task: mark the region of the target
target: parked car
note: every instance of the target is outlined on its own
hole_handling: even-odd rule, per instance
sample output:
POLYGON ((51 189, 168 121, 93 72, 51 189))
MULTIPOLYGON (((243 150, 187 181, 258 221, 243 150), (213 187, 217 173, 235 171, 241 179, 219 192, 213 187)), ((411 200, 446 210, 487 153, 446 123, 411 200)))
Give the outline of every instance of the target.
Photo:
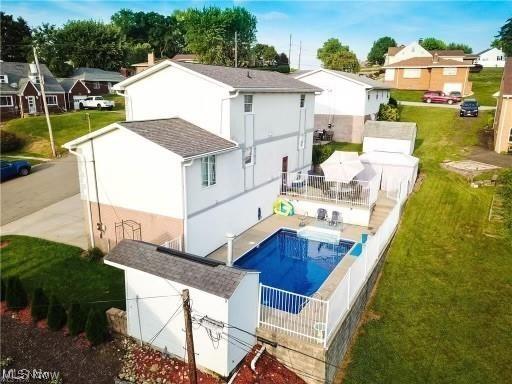
POLYGON ((105 109, 112 110, 115 105, 114 101, 107 100, 105 99, 101 96, 90 96, 80 101, 79 106, 80 109, 96 109, 100 110, 105 109))
POLYGON ((483 67, 481 64, 475 64, 474 66, 469 68, 469 72, 474 73, 478 73, 482 71, 483 67))
POLYGON ((449 93, 449 96, 453 97, 458 102, 462 101, 462 93, 459 91, 453 91, 449 93))
POLYGON ((451 104, 455 103, 459 101, 457 97, 445 94, 444 92, 440 91, 428 91, 426 92, 425 92, 422 98, 423 102, 430 103, 446 103, 451 104))
POLYGON ((476 99, 465 99, 461 105, 460 104, 460 109, 459 113, 460 117, 470 116, 477 117, 479 113, 479 105, 476 99))
POLYGON ((25 176, 29 174, 31 170, 31 165, 29 162, 22 160, 10 161, 0 160, 0 180, 2 181, 19 176, 25 176))

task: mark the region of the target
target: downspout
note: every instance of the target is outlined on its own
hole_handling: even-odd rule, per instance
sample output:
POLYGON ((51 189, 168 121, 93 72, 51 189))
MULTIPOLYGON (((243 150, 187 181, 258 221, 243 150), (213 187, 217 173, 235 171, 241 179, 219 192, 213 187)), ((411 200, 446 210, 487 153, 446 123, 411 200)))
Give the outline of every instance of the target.
POLYGON ((69 149, 69 152, 74 155, 81 159, 84 165, 84 169, 86 182, 86 187, 87 207, 88 215, 89 231, 91 246, 92 247, 96 246, 95 245, 93 229, 93 223, 92 216, 91 203, 89 189, 88 177, 87 166, 87 162, 84 156, 84 155, 81 154, 72 149, 69 149))
POLYGON ((99 197, 99 192, 97 178, 97 174, 95 162, 95 155, 94 148, 93 139, 90 139, 91 146, 92 160, 92 161, 94 176, 95 189, 97 205, 98 215, 98 219, 100 226, 99 230, 100 232, 99 236, 101 238, 99 239, 103 238, 103 225, 101 217, 101 209, 99 197))
POLYGON ((252 371, 256 374, 257 374, 256 367, 255 367, 258 360, 262 354, 265 350, 265 346, 263 344, 262 346, 257 353, 250 363, 250 367, 252 371))
POLYGON ((186 182, 187 184, 186 173, 186 168, 190 167, 193 164, 194 160, 190 160, 187 162, 183 162, 182 173, 182 190, 183 194, 182 198, 183 226, 183 240, 182 251, 187 253, 188 243, 188 211, 187 206, 188 202, 187 195, 187 187, 186 182))

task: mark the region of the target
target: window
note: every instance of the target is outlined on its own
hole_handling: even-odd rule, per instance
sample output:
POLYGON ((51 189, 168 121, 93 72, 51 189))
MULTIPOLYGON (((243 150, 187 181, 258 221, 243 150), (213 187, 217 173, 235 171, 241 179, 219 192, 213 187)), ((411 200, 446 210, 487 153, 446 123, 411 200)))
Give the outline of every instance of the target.
POLYGON ((246 166, 250 166, 254 165, 254 147, 250 146, 245 148, 243 158, 245 167, 246 166))
POLYGON ((403 78, 420 78, 421 74, 421 69, 417 68, 405 68, 403 71, 403 78))
POLYGON ((13 100, 12 96, 0 96, 0 107, 8 107, 13 106, 13 100))
POLYGON ((379 91, 375 92, 375 99, 378 100, 379 96, 379 92, 377 92, 379 91))
POLYGON ((301 94, 300 97, 300 108, 304 108, 305 106, 305 94, 301 94))
POLYGON ((216 159, 214 155, 213 156, 209 156, 201 158, 201 168, 202 186, 207 187, 216 184, 216 174, 215 161, 216 159))
POLYGON ((457 74, 457 68, 448 67, 444 67, 446 68, 443 68, 443 75, 449 76, 453 76, 457 74))
POLYGON ((46 97, 46 101, 48 105, 57 105, 57 96, 55 95, 47 95, 46 97))
POLYGON ((370 94, 369 92, 367 96, 368 100, 370 100, 370 94))
POLYGON ((0 83, 8 83, 8 76, 6 75, 0 75, 0 83))
POLYGON ((253 95, 244 95, 244 112, 249 113, 253 112, 253 95))
POLYGON ((503 61, 504 60, 504 56, 497 56, 497 61, 503 61))
POLYGON ((509 142, 512 143, 512 128, 510 129, 509 138, 509 142))
POLYGON ((100 82, 94 82, 93 88, 95 89, 99 89, 101 88, 100 86, 100 82))

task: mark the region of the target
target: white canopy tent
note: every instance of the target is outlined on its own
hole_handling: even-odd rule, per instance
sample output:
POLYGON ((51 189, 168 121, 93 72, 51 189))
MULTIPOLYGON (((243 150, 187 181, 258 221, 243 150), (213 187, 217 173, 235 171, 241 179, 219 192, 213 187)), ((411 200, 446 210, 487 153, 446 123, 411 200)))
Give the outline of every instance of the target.
POLYGON ((413 156, 400 153, 382 152, 375 151, 371 152, 363 153, 359 158, 361 162, 365 165, 365 170, 362 175, 371 171, 381 175, 381 182, 380 189, 386 191, 397 191, 402 180, 407 179, 409 187, 409 193, 411 192, 415 183, 418 173, 419 159, 413 156))
POLYGON ((357 152, 335 151, 330 157, 321 164, 322 169, 326 180, 331 181, 336 181, 348 183, 354 179, 358 174, 364 170, 364 166, 360 160, 357 152))

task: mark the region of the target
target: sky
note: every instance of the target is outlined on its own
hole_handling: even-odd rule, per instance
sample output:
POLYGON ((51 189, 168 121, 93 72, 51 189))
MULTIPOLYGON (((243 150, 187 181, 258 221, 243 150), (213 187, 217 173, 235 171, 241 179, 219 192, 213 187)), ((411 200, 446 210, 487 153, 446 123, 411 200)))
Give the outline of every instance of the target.
POLYGON ((337 37, 354 52, 360 60, 365 59, 374 41, 383 36, 391 36, 400 44, 407 44, 420 38, 435 37, 447 42, 459 42, 469 44, 475 53, 487 48, 500 28, 512 14, 512 1, 378 1, 247 1, 243 0, 227 1, 167 1, 107 0, 1 0, 0 10, 16 17, 21 16, 33 27, 46 23, 60 25, 71 19, 92 19, 108 22, 112 14, 123 8, 129 8, 135 11, 154 11, 164 14, 171 14, 174 10, 212 5, 223 7, 243 6, 257 16, 257 42, 274 45, 278 51, 288 54, 290 38, 292 34, 291 65, 297 68, 299 64, 299 51, 301 46, 300 65, 302 69, 318 68, 320 64, 316 57, 316 51, 328 38, 337 37))

